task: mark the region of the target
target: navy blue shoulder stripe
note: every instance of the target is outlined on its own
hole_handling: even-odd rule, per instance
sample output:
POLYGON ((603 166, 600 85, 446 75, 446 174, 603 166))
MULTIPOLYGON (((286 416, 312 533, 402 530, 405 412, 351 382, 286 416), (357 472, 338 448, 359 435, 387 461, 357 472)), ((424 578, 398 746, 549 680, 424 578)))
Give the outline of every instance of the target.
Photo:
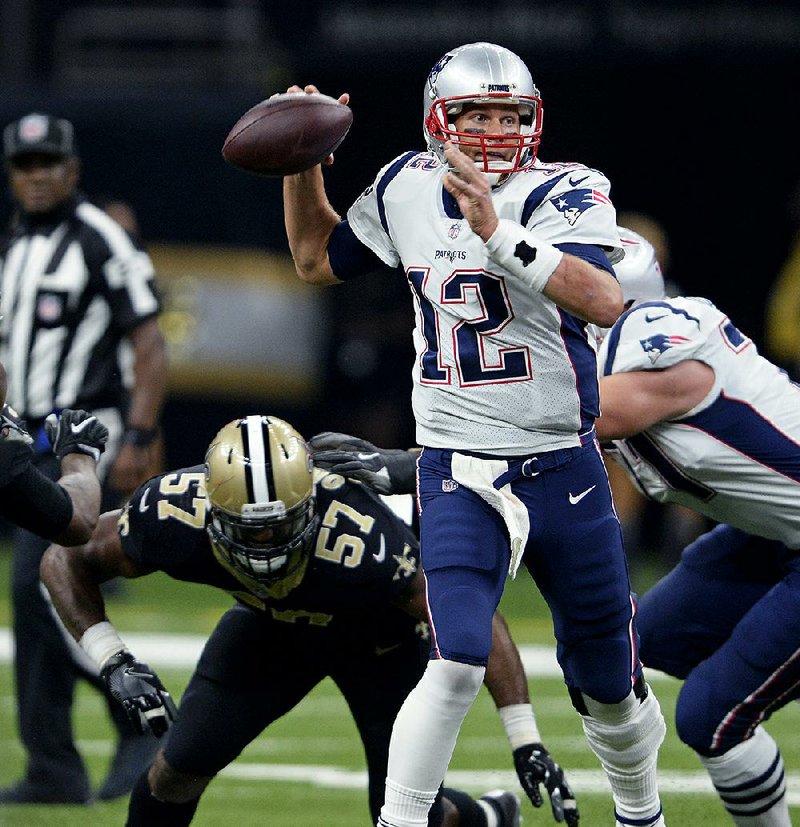
POLYGON ((800 445, 783 433, 747 403, 727 397, 723 393, 716 401, 699 413, 679 420, 681 425, 687 425, 701 430, 742 454, 796 482, 800 482, 800 445))
POLYGON ((526 227, 532 213, 543 203, 545 198, 559 181, 569 174, 568 170, 541 185, 533 190, 527 197, 524 204, 521 219, 521 224, 526 227))
POLYGON ((385 232, 389 235, 389 228, 386 220, 384 200, 383 199, 385 191, 389 184, 411 158, 419 154, 419 152, 411 151, 406 153, 396 160, 386 171, 378 182, 376 188, 379 216, 385 232))
POLYGON ((567 243, 559 243, 554 245, 559 250, 586 261, 594 266, 606 271, 616 279, 616 275, 604 249, 597 245, 589 244, 567 243))

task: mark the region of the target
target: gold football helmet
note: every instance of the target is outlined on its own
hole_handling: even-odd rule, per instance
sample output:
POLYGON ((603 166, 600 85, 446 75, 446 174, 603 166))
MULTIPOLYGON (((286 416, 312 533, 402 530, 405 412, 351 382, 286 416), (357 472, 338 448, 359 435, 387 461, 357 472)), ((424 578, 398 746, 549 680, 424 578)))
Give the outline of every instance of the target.
POLYGON ((312 459, 305 441, 291 425, 277 417, 252 415, 228 423, 218 433, 207 450, 205 459, 207 492, 211 516, 207 530, 214 549, 236 573, 270 587, 280 584, 292 588, 302 579, 318 527, 314 494, 312 459))

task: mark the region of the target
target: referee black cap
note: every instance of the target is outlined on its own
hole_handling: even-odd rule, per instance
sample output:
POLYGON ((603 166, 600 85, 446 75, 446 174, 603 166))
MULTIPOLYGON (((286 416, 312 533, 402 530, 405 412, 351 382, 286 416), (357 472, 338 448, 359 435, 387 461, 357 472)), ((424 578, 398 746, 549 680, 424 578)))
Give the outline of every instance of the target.
POLYGON ((7 125, 3 133, 3 147, 5 160, 10 161, 22 156, 36 153, 64 157, 77 155, 73 124, 68 120, 39 113, 31 113, 7 125))

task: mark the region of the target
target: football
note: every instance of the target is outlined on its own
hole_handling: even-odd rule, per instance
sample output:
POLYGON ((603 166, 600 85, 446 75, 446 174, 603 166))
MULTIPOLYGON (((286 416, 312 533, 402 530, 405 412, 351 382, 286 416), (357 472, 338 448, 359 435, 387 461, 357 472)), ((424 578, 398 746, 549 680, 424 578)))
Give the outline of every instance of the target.
POLYGON ((352 124, 353 117, 351 108, 324 94, 284 93, 275 95, 257 104, 242 115, 227 135, 222 150, 223 158, 233 166, 246 171, 266 176, 286 176, 309 169, 322 161, 340 145, 352 124))

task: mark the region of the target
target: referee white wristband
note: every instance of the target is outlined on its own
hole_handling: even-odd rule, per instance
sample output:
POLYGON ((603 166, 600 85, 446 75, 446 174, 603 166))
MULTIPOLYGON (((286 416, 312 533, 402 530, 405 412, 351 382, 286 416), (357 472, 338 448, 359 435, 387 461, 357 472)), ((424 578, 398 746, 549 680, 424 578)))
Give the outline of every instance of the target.
POLYGON ((88 628, 79 640, 79 645, 92 661, 101 669, 112 656, 126 649, 125 645, 110 622, 103 621, 88 628))
POLYGON ((503 707, 498 710, 502 722, 511 747, 513 751, 522 746, 534 743, 541 743, 541 737, 536 722, 534 713, 531 704, 516 704, 503 707))
POLYGON ((538 292, 542 291, 563 257, 563 253, 547 242, 539 240, 534 234, 521 225, 507 219, 500 219, 494 232, 485 243, 485 248, 491 259, 538 292))

